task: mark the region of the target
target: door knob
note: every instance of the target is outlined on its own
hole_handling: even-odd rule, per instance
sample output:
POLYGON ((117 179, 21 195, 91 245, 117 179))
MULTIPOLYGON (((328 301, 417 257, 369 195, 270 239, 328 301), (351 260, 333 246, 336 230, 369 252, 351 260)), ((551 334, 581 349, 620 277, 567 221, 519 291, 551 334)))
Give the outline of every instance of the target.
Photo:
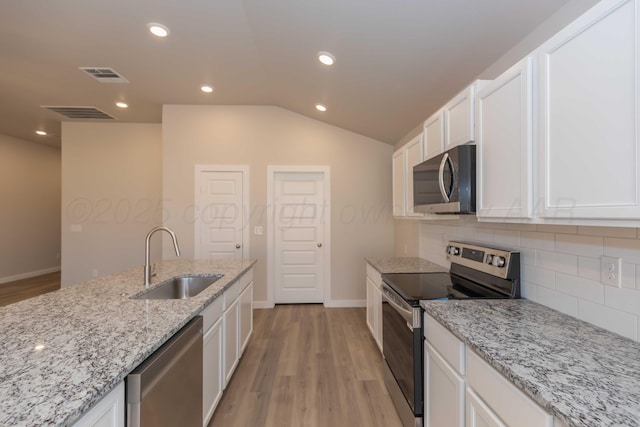
POLYGON ((318 243, 317 246, 317 247, 321 248, 322 247, 322 243, 318 243))
POLYGON ((237 249, 241 248, 241 245, 240 244, 236 244, 235 248, 236 246, 236 250, 237 249))

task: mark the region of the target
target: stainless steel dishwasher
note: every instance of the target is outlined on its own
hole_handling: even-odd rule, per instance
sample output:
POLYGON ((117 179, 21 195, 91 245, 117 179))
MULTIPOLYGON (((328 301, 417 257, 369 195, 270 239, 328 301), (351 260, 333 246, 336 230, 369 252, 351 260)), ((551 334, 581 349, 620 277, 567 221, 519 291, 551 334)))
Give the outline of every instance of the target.
POLYGON ((203 417, 202 401, 203 377, 203 319, 198 315, 127 376, 127 427, 173 427, 177 426, 192 427, 202 427, 203 417))

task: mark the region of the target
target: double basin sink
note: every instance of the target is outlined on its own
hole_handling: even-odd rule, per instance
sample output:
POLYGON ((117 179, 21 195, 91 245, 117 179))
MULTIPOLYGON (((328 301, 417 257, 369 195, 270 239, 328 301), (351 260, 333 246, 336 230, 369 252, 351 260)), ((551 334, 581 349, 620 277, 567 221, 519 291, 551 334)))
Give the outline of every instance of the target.
POLYGON ((187 299, 196 296, 218 280, 224 276, 220 274, 203 276, 201 275, 188 275, 175 277, 159 284, 151 289, 133 297, 133 299, 159 299, 163 300, 174 299, 187 299))

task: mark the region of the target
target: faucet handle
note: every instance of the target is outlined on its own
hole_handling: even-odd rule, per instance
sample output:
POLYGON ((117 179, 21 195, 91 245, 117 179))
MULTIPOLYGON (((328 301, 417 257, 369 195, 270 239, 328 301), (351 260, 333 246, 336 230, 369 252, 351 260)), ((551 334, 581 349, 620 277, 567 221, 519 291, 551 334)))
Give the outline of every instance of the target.
POLYGON ((155 270, 156 269, 156 265, 154 262, 151 267, 151 272, 150 276, 152 277, 156 277, 157 274, 155 270))

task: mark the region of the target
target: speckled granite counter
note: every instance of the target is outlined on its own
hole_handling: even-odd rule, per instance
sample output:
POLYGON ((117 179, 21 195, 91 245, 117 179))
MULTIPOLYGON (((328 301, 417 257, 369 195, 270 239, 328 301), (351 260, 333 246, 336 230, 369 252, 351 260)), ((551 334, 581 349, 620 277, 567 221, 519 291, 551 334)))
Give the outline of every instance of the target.
POLYGON ((444 267, 417 257, 395 257, 389 258, 369 257, 364 259, 379 272, 382 274, 389 273, 419 273, 442 272, 448 271, 448 269, 444 267))
POLYGON ((640 426, 640 344, 533 302, 525 300, 476 300, 472 301, 423 301, 422 305, 428 313, 444 325, 494 367, 529 395, 550 413, 570 426, 640 426))
POLYGON ((206 274, 219 273, 225 275, 200 294, 187 300, 136 300, 128 298, 143 291, 143 273, 142 266, 0 308, 0 328, 2 335, 0 342, 0 426, 68 426, 118 384, 129 373, 253 265, 256 261, 232 262, 175 260, 158 263, 152 285, 181 274, 206 274))

